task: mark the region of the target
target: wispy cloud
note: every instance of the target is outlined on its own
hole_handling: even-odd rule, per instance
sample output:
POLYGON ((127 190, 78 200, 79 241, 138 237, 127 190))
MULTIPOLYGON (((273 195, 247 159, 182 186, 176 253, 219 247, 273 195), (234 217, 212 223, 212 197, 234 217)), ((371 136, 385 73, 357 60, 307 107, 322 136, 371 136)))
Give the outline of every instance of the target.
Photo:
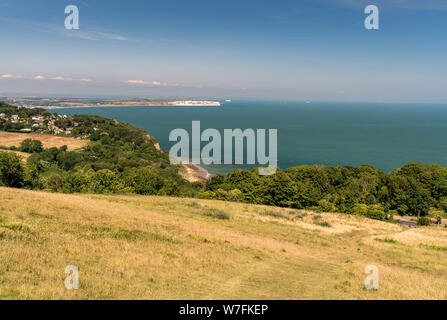
POLYGON ((132 84, 139 84, 143 85, 147 83, 146 82, 142 80, 128 80, 126 81, 125 82, 125 83, 132 84))
POLYGON ((91 30, 89 31, 71 30, 67 30, 63 28, 55 28, 53 29, 48 29, 47 28, 48 32, 60 34, 69 37, 82 39, 92 41, 114 40, 115 41, 126 41, 127 39, 126 37, 116 34, 99 31, 95 31, 91 30))
POLYGON ((3 79, 20 79, 23 77, 21 76, 9 74, 2 74, 4 75, 0 75, 0 78, 3 79))
POLYGON ((84 82, 88 83, 93 82, 93 80, 88 78, 80 78, 80 79, 68 77, 58 76, 52 77, 48 77, 40 75, 37 75, 32 78, 35 80, 44 80, 63 81, 71 81, 84 82))
POLYGON ((136 80, 126 80, 125 83, 130 84, 144 85, 161 86, 179 86, 175 84, 173 84, 171 85, 167 83, 158 81, 152 81, 136 80))
POLYGON ((19 24, 22 26, 27 26, 36 30, 40 30, 44 32, 72 38, 76 38, 91 41, 104 41, 108 40, 117 41, 124 41, 128 40, 125 36, 117 34, 111 31, 105 30, 98 30, 81 27, 79 30, 68 30, 62 25, 56 25, 48 23, 25 20, 0 17, 0 19, 6 21, 10 23, 14 23, 19 24))

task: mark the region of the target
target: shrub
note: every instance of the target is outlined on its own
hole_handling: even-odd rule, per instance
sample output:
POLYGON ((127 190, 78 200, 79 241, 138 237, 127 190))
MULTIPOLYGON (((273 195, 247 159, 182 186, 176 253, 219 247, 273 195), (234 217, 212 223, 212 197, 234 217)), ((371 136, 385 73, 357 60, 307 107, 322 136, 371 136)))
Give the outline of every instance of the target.
POLYGON ((163 186, 163 180, 159 174, 157 170, 151 167, 142 167, 137 169, 133 168, 125 172, 125 179, 127 180, 127 184, 131 186, 135 193, 143 195, 155 195, 163 186))
POLYGON ((63 191, 69 193, 74 193, 87 192, 90 182, 90 175, 85 173, 81 171, 77 171, 79 172, 72 173, 67 176, 64 182, 63 187, 63 191))
POLYGON ((419 224, 417 225, 423 226, 427 226, 431 225, 432 221, 427 217, 420 217, 417 222, 419 224))
POLYGON ((327 222, 322 220, 322 216, 320 215, 315 215, 311 218, 313 218, 313 222, 316 226, 317 225, 324 227, 331 227, 330 223, 327 222))
POLYGON ((185 203, 187 204, 185 205, 193 208, 200 209, 202 207, 201 204, 195 201, 189 203, 185 203))
POLYGON ((368 206, 368 210, 366 216, 369 218, 379 220, 385 220, 386 216, 382 206, 380 205, 370 205, 372 206, 368 206))
POLYGON ((24 182, 24 177, 25 173, 20 157, 13 153, 7 152, 0 152, 0 185, 11 187, 15 187, 19 188, 23 186, 24 182))
POLYGON ((220 188, 216 191, 217 199, 220 200, 226 200, 228 197, 228 192, 225 190, 220 188))
POLYGON ((234 190, 230 190, 227 195, 227 200, 231 201, 235 201, 239 202, 244 200, 244 194, 238 189, 232 189, 234 190))
POLYGON ((45 179, 44 184, 48 190, 52 191, 53 192, 61 192, 63 189, 64 182, 64 178, 59 174, 57 173, 53 173, 55 174, 52 174, 45 179))
POLYGON ((325 221, 321 221, 317 220, 318 221, 314 221, 314 224, 324 227, 331 227, 331 224, 325 221))
POLYGON ((39 173, 37 166, 34 165, 30 163, 24 166, 24 187, 31 189, 42 189, 43 187, 42 179, 39 173))
POLYGON ((351 209, 351 213, 355 215, 357 215, 366 216, 366 215, 368 211, 368 206, 365 204, 355 204, 353 208, 351 209))
POLYGON ((217 199, 217 194, 215 192, 211 191, 205 191, 197 194, 197 197, 200 199, 217 199))
POLYGON ((96 171, 91 178, 91 183, 92 191, 99 194, 118 191, 120 189, 119 182, 116 178, 115 173, 107 169, 96 171))
POLYGON ((336 205, 324 199, 323 199, 318 202, 318 207, 321 211, 326 212, 333 212, 337 211, 336 205))
POLYGON ((20 143, 19 151, 25 152, 28 153, 39 153, 43 151, 43 146, 42 142, 38 140, 26 139, 20 143))
POLYGON ((376 238, 373 240, 380 242, 388 243, 397 244, 398 242, 396 240, 388 238, 376 238))
POLYGON ((389 210, 387 213, 387 220, 393 221, 394 220, 394 216, 397 215, 397 211, 395 210, 389 210))
POLYGON ((204 215, 215 218, 219 219, 226 220, 230 219, 230 214, 229 214, 226 212, 225 211, 212 208, 208 208, 204 210, 204 215))

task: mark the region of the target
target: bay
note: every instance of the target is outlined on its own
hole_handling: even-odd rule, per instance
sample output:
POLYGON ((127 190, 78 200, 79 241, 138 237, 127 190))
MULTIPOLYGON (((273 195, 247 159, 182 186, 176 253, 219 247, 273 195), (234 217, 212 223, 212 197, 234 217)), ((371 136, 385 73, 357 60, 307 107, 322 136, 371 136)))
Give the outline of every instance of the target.
MULTIPOLYGON (((278 166, 284 168, 306 164, 317 164, 347 166, 354 166, 366 164, 389 171, 410 162, 433 163, 447 165, 447 105, 436 104, 370 103, 289 102, 273 101, 233 101, 218 107, 105 107, 63 109, 57 109, 58 114, 93 114, 115 119, 128 123, 146 130, 158 140, 162 149, 169 150, 174 143, 169 141, 169 133, 175 128, 183 128, 191 132, 191 121, 200 121, 202 130, 209 128, 217 128, 223 136, 223 129, 245 128, 260 129, 278 129, 278 166)), ((250 168, 246 165, 213 165, 205 167, 211 172, 229 172, 238 167, 250 168)))

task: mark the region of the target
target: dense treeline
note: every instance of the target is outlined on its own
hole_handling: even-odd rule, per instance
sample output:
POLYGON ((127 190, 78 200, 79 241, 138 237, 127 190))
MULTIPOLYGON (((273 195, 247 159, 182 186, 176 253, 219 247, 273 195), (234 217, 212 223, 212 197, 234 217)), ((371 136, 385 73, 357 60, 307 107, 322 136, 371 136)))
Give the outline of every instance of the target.
POLYGON ((205 198, 234 200, 285 207, 317 209, 323 211, 335 211, 369 216, 378 219, 386 219, 395 214, 421 216, 431 213, 440 214, 447 209, 447 169, 437 165, 415 164, 408 164, 387 174, 368 165, 357 167, 299 166, 283 170, 278 170, 273 176, 258 176, 257 169, 249 170, 236 170, 225 177, 221 175, 214 176, 199 196, 205 198))
MULTIPOLYGON (((428 214, 441 215, 447 210, 447 169, 438 165, 408 164, 389 173, 374 168, 368 165, 357 167, 299 166, 281 170, 270 176, 259 176, 257 170, 237 170, 225 176, 216 174, 208 183, 188 183, 178 173, 180 167, 169 164, 168 154, 155 148, 155 141, 143 130, 121 122, 96 116, 81 115, 57 119, 57 126, 61 128, 71 128, 74 136, 89 136, 91 142, 82 150, 68 151, 66 147, 44 149, 39 141, 27 139, 14 149, 31 154, 26 163, 13 153, 0 152, 0 185, 71 193, 80 192, 103 193, 134 193, 146 195, 164 195, 183 196, 225 200, 303 209, 339 212, 362 215, 381 220, 390 219, 394 214, 424 216, 428 214)), ((20 111, 16 107, 0 105, 0 112, 16 113, 20 111)))

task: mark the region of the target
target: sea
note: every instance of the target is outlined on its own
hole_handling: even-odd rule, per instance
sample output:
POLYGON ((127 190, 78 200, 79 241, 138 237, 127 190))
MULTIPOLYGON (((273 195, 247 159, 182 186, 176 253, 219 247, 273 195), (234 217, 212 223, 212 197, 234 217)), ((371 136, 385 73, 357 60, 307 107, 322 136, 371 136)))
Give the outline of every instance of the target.
MULTIPOLYGON (((97 115, 122 121, 144 129, 159 141, 161 148, 168 151, 175 142, 168 141, 171 130, 182 128, 191 133, 192 121, 200 121, 201 131, 213 127, 221 132, 223 145, 223 129, 230 129, 277 129, 277 148, 278 166, 282 169, 299 165, 357 166, 367 164, 388 172, 407 163, 418 162, 447 166, 447 104, 401 103, 312 102, 252 101, 234 101, 222 103, 221 107, 180 107, 160 106, 70 108, 53 110, 61 114, 84 114, 97 115)), ((226 173, 238 168, 250 168, 254 165, 203 165, 210 173, 226 173)))

